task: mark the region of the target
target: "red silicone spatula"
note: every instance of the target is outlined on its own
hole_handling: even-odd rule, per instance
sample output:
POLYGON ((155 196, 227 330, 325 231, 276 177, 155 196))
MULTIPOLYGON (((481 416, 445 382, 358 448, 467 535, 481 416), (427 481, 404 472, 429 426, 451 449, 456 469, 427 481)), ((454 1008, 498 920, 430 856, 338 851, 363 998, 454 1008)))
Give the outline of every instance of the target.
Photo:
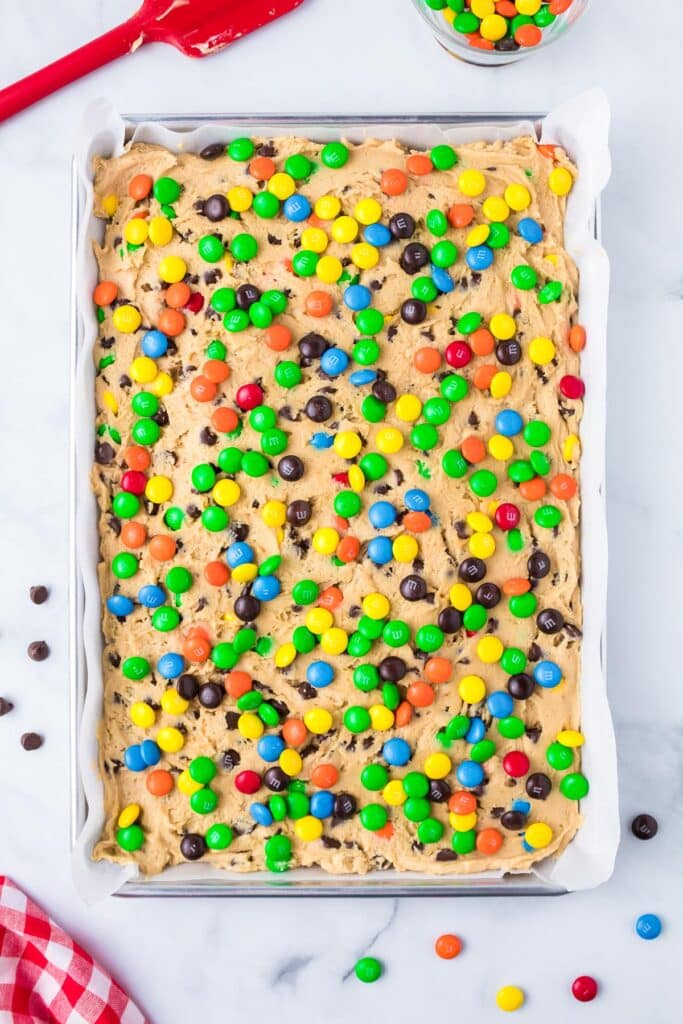
POLYGON ((147 42, 163 42, 172 44, 187 56, 205 57, 299 6, 304 0, 144 0, 141 7, 129 20, 57 61, 0 91, 0 122, 8 118, 62 87, 117 58, 134 51, 147 42))

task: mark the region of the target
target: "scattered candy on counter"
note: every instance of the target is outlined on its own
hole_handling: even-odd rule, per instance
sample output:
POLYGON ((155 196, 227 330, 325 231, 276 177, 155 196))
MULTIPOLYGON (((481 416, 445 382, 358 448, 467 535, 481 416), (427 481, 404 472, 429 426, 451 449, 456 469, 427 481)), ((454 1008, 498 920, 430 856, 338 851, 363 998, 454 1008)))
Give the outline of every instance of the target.
POLYGON ((651 814, 642 813, 634 817, 631 823, 631 832, 637 838, 643 840, 648 840, 654 838, 658 831, 658 822, 651 814))
POLYGON ((598 983, 593 977, 585 975, 578 977, 572 982, 571 989, 573 995, 579 1002, 590 1002, 598 995, 598 983))
POLYGON ((518 1010, 524 1005, 525 999, 525 994, 521 989, 515 986, 504 986, 497 991, 496 996, 496 1004, 500 1010, 511 1012, 518 1010))
POLYGON ((355 974, 358 980, 365 983, 371 983, 376 981, 382 976, 383 970, 381 962, 377 958, 367 956, 358 960, 354 968, 355 974))
POLYGON ((640 916, 637 920, 635 925, 635 929, 639 937, 646 940, 654 940, 660 936, 662 929, 662 923, 658 915, 647 913, 640 916))

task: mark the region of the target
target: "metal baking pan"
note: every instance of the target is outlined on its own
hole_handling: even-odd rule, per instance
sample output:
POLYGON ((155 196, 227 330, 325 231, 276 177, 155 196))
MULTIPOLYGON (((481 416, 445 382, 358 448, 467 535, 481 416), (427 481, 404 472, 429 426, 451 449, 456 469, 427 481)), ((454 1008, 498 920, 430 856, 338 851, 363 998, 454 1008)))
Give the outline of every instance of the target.
MULTIPOLYGON (((127 881, 114 895, 129 897, 248 896, 376 896, 543 896, 564 894, 569 890, 530 873, 492 877, 442 876, 394 871, 335 876, 321 870, 299 869, 285 875, 267 876, 263 873, 223 873, 225 877, 189 880, 161 875, 127 881)), ((83 190, 74 159, 72 174, 70 379, 71 383, 69 520, 70 524, 69 628, 70 636, 70 765, 71 809, 70 836, 72 850, 87 818, 87 802, 81 774, 78 738, 88 680, 84 641, 85 588, 79 567, 76 512, 79 502, 96 501, 90 490, 88 468, 76 465, 77 409, 75 380, 79 356, 85 346, 90 347, 94 339, 83 336, 77 295, 78 245, 85 209, 83 190)), ((434 125, 440 127, 475 124, 502 124, 531 120, 537 126, 544 114, 515 113, 498 114, 357 116, 273 115, 216 114, 208 115, 124 115, 127 140, 138 124, 150 121, 178 132, 189 131, 203 125, 241 125, 257 135, 261 126, 274 123, 285 132, 308 126, 324 125, 342 128, 347 125, 395 124, 399 138, 401 125, 434 125)), ((595 239, 600 240, 600 203, 596 203, 592 227, 595 239)))

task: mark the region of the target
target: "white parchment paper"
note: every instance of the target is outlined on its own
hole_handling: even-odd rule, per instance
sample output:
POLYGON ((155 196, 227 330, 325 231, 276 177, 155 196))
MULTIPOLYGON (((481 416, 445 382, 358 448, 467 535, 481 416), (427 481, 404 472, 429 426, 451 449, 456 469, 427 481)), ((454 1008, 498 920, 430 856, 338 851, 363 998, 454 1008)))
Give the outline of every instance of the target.
MULTIPOLYGON (((605 93, 594 88, 558 106, 542 120, 540 142, 561 144, 580 170, 567 205, 566 244, 580 271, 580 320, 587 330, 587 345, 581 360, 587 392, 581 435, 583 644, 581 680, 582 728, 586 738, 581 761, 592 786, 588 798, 581 802, 584 825, 560 857, 545 860, 531 872, 536 878, 571 891, 596 887, 611 875, 619 839, 616 751, 605 683, 605 643, 607 564, 605 493, 606 330, 609 269, 607 257, 596 237, 596 205, 611 173, 608 147, 609 107, 605 93)), ((103 236, 103 224, 93 216, 92 160, 95 155, 118 155, 131 136, 130 128, 107 101, 99 100, 86 109, 75 156, 81 196, 76 274, 78 364, 75 384, 76 510, 76 569, 84 590, 83 638, 87 678, 78 738, 78 763, 87 805, 86 818, 73 851, 72 864, 77 887, 88 903, 104 897, 136 877, 136 868, 91 861, 90 854, 104 823, 102 785, 97 766, 97 729, 102 710, 100 598, 96 570, 98 555, 96 503, 89 486, 93 441, 95 367, 91 353, 97 330, 91 295, 98 276, 91 241, 103 236)), ((396 138, 416 148, 429 148, 444 140, 456 144, 478 140, 509 139, 521 134, 539 135, 532 121, 460 123, 454 114, 452 126, 409 123, 336 123, 288 122, 286 126, 256 116, 252 124, 233 123, 227 118, 188 129, 165 127, 154 120, 136 125, 131 139, 161 144, 173 151, 198 151, 212 142, 222 142, 250 131, 261 135, 296 134, 325 142, 342 136, 355 142, 368 138, 396 138)), ((263 873, 231 874, 202 863, 169 868, 156 878, 165 883, 217 880, 243 892, 267 879, 263 873)), ((381 881, 418 887, 420 880, 451 890, 480 881, 483 890, 501 875, 494 873, 457 879, 383 871, 381 881)), ((292 873, 291 880, 322 885, 348 884, 348 876, 334 876, 308 868, 292 873)), ((153 879, 149 884, 150 896, 155 892, 153 879)))

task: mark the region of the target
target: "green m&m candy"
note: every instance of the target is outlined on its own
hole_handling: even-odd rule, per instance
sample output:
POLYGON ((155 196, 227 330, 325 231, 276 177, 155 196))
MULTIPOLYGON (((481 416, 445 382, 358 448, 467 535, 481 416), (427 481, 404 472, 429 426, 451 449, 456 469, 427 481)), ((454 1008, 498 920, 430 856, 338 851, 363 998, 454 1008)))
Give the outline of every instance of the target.
POLYGON ((580 800, 587 796, 590 787, 587 779, 582 773, 574 772, 566 775, 560 782, 560 791, 567 799, 574 800, 580 800))
POLYGON ((171 530, 176 531, 181 528, 185 514, 183 510, 176 506, 172 506, 167 509, 164 515, 164 524, 171 530))
POLYGON ((449 240, 444 239, 435 244, 432 248, 430 254, 432 263, 441 268, 449 268, 457 261, 458 255, 457 247, 449 240))
POLYGON ((131 406, 135 414, 142 417, 153 417, 158 412, 160 404, 158 398, 150 392, 141 391, 134 395, 131 401, 131 406))
POLYGON ((358 330, 363 334, 370 335, 374 335, 380 332, 384 326, 384 316, 379 310, 369 307, 358 312, 355 318, 355 323, 358 330))
POLYGON ((409 642, 411 634, 410 627, 403 620, 391 620, 383 627, 382 634, 382 638, 387 645, 395 648, 403 645, 409 642))
MULTIPOLYGON (((236 305, 236 294, 234 289, 230 287, 223 287, 215 290, 211 297, 210 304, 217 312, 224 313, 232 311, 236 305)), ((225 358, 225 353, 221 356, 213 356, 209 358, 225 358)))
POLYGON ((114 557, 111 564, 111 570, 114 576, 119 579, 126 579, 130 578, 136 574, 139 567, 139 563, 137 557, 131 553, 127 552, 121 552, 114 557))
POLYGON ((418 648, 423 651, 430 653, 434 652, 440 649, 444 641, 444 635, 442 630, 436 625, 427 624, 418 628, 415 637, 415 641, 418 648))
POLYGON ((254 326, 261 329, 265 329, 270 326, 273 320, 273 313, 269 307, 263 302, 257 301, 250 306, 248 313, 250 321, 254 326))
POLYGON ((349 518, 358 515, 362 507, 362 503, 360 495, 353 491, 349 490, 345 490, 340 492, 335 496, 333 504, 334 510, 336 514, 345 518, 349 518))
POLYGON ((158 424, 152 419, 145 418, 139 420, 133 425, 131 433, 134 441, 141 446, 151 446, 157 442, 161 434, 161 430, 158 424))
POLYGON ((255 629, 248 627, 242 627, 235 635, 232 642, 234 651, 240 655, 255 648, 258 639, 255 629))
POLYGON ((280 208, 280 202, 274 194, 267 191, 258 192, 254 197, 252 207, 255 214, 263 219, 272 219, 278 215, 280 208))
POLYGON ((298 653, 309 653, 315 648, 317 641, 315 634, 305 626, 299 626, 293 631, 292 638, 292 642, 298 653))
POLYGON ((202 785, 206 785, 212 781, 216 774, 216 766, 214 762, 211 758, 204 756, 200 756, 193 759, 188 766, 188 770, 191 778, 196 782, 202 785))
POLYGON ((433 209, 426 214, 425 222, 428 229, 433 235, 440 237, 445 234, 448 229, 448 221, 446 216, 441 210, 433 209))
POLYGON ((380 353, 380 349, 379 345, 374 338, 365 338, 360 340, 353 345, 351 354, 354 361, 361 365, 371 365, 375 363, 379 357, 380 353))
POLYGON ((277 384, 284 388, 290 389, 301 383, 302 377, 302 371, 298 364, 292 361, 282 361, 275 366, 274 373, 274 377, 277 384))
POLYGON ((504 672, 510 675, 518 674, 524 671, 527 663, 527 655, 519 648, 511 647, 505 649, 502 655, 499 663, 504 672))
POLYGON ((463 613, 463 625, 465 629, 471 632, 477 632, 485 626, 488 618, 486 610, 483 606, 477 603, 472 603, 463 613))
POLYGON ((134 681, 138 681, 142 679, 151 672, 150 662, 145 658, 140 656, 132 656, 124 660, 122 664, 122 674, 127 678, 134 681))
POLYGON ((498 720, 497 725, 498 730, 503 737, 507 739, 515 739, 519 738, 525 734, 525 724, 521 719, 515 716, 508 716, 508 717, 498 720))
POLYGON ((344 166, 348 160, 349 154, 348 148, 342 142, 330 142, 325 145, 321 151, 320 158, 325 166, 332 169, 338 169, 344 166))
POLYGON ((518 484, 529 481, 536 475, 530 462, 523 460, 516 460, 507 465, 507 474, 510 480, 518 484))
POLYGON ((161 204, 171 204, 177 201, 180 196, 182 189, 181 185, 174 179, 170 177, 161 177, 155 181, 153 188, 154 198, 161 204))
POLYGON ((371 720, 369 712, 366 708, 359 706, 351 706, 345 711, 343 720, 345 726, 349 732, 356 734, 366 731, 371 727, 371 720))
POLYGON ((483 469, 473 472, 469 479, 469 486, 472 492, 479 497, 489 497, 495 492, 498 482, 496 475, 490 470, 483 469))
POLYGON ((131 518, 139 512, 140 508, 140 500, 136 495, 129 492, 124 491, 115 496, 112 503, 112 508, 114 515, 121 519, 126 519, 131 518))
POLYGON ((209 849, 219 851, 228 848, 234 839, 232 828, 222 823, 216 823, 206 832, 205 839, 206 844, 209 849))
POLYGON ((438 290, 431 277, 423 276, 414 279, 411 286, 411 293, 414 298, 423 302, 429 303, 434 301, 438 294, 438 290))
POLYGON ((347 654, 351 657, 363 657, 368 654, 372 646, 372 642, 360 632, 356 631, 349 636, 347 648, 347 654))
POLYGON ((403 811, 407 819, 413 822, 420 822, 429 817, 431 808, 430 803, 427 799, 419 797, 408 797, 403 806, 403 811))
POLYGON ((219 532, 227 528, 229 521, 229 517, 225 509, 219 506, 209 506, 203 510, 201 517, 202 526, 210 532, 219 532))
POLYGON ((524 291, 533 289, 537 283, 537 272, 530 266, 522 264, 513 268, 510 275, 511 281, 515 288, 524 291))
POLYGON ((550 460, 546 454, 539 450, 533 450, 529 456, 529 462, 536 474, 540 476, 546 475, 550 472, 551 466, 550 460))
POLYGON ((123 828, 119 828, 116 833, 116 839, 119 846, 124 850, 128 852, 134 852, 140 849, 143 845, 145 841, 145 836, 142 828, 137 823, 123 828))
POLYGON ((245 162, 251 159, 255 150, 255 146, 251 139, 244 137, 240 137, 231 141, 227 147, 227 155, 233 160, 237 162, 245 162))
POLYGON ((385 418, 387 411, 387 407, 385 403, 380 401, 375 395, 369 394, 363 400, 361 407, 361 413, 366 421, 373 423, 381 422, 385 418))
POLYGON ((476 834, 475 830, 471 830, 460 832, 454 832, 451 839, 452 850, 459 855, 465 855, 473 852, 476 846, 476 834))
POLYGON ((292 589, 292 598, 295 604, 305 606, 314 602, 319 596, 319 585, 313 581, 308 579, 297 581, 292 589))
POLYGON ((496 753, 496 744, 491 740, 485 739, 476 743, 470 748, 469 755, 470 759, 478 763, 482 763, 490 759, 496 753))
POLYGON ((369 831, 377 831, 381 829, 386 825, 388 818, 388 813, 385 807, 379 804, 368 804, 360 811, 360 820, 363 827, 369 831))
POLYGON ((554 740, 548 747, 546 751, 546 759, 551 768, 557 771, 564 771, 570 767, 573 761, 573 753, 572 749, 554 740))
POLYGON ((275 426, 277 422, 277 414, 274 409, 269 406, 263 405, 258 405, 252 409, 249 415, 249 423, 252 428, 258 432, 262 432, 275 426))
POLYGON ((287 815, 287 806, 285 797, 279 794, 273 794, 268 801, 268 806, 275 821, 281 821, 285 819, 287 815))
POLYGON ((507 544, 510 551, 515 552, 521 551, 524 546, 524 541, 522 533, 517 527, 507 532, 507 544))
POLYGON ((381 637, 385 622, 381 619, 371 619, 368 615, 363 615, 358 621, 358 629, 361 634, 371 640, 375 640, 381 637))
POLYGON ((177 628, 180 622, 180 615, 176 608, 168 606, 163 606, 156 609, 152 615, 152 625, 158 632, 169 632, 177 628))
POLYGON ((266 701, 263 701, 258 708, 258 715, 268 728, 276 728, 280 723, 280 717, 278 712, 275 707, 266 701))
POLYGON ((206 262, 215 263, 222 259, 225 253, 225 249, 223 243, 220 238, 213 234, 206 234, 198 241, 198 251, 201 258, 206 262))
POLYGON ((292 260, 292 265, 294 273, 301 277, 310 277, 315 274, 318 262, 320 258, 319 254, 311 250, 300 249, 294 256, 292 260))
POLYGON ((254 451, 248 451, 243 454, 241 466, 242 471, 249 477, 257 478, 266 474, 270 468, 268 460, 262 453, 254 451))
POLYGON ((242 262, 247 262, 254 258, 258 251, 258 244, 256 238, 249 233, 240 233, 235 236, 230 243, 230 251, 235 260, 242 262))
POLYGON ((238 656, 230 642, 221 642, 213 647, 210 656, 211 660, 215 667, 226 671, 234 668, 238 660, 238 656))
POLYGON ((421 798, 426 797, 429 791, 429 781, 427 777, 424 773, 416 771, 410 771, 404 777, 402 781, 403 789, 408 797, 417 798, 421 798))
POLYGON ((260 301, 264 304, 275 314, 281 314, 286 309, 288 302, 287 296, 281 290, 275 289, 269 289, 262 293, 260 301))
POLYGON ((382 701, 384 705, 394 712, 397 709, 401 701, 401 693, 396 683, 392 682, 385 682, 382 687, 382 701))
POLYGON ((530 591, 526 593, 511 596, 509 600, 508 605, 511 614, 518 618, 527 618, 531 616, 536 612, 538 604, 537 597, 530 591))
POLYGON ((510 233, 506 224, 492 221, 489 225, 489 234, 486 240, 486 245, 492 249, 501 249, 509 243, 510 233))
POLYGON ((558 526, 562 520, 563 516, 559 508, 549 505, 544 505, 535 510, 534 516, 534 520, 537 525, 544 528, 553 528, 558 526))
POLYGON ((284 171, 296 180, 302 180, 309 176, 312 170, 312 163, 304 154, 293 154, 287 158, 284 165, 284 171))
POLYGON ((545 445, 549 442, 551 435, 550 427, 544 421, 538 420, 529 420, 525 425, 523 431, 523 437, 526 443, 532 447, 541 447, 545 445))
POLYGON ((455 449, 450 449, 443 454, 442 461, 442 467, 447 476, 456 479, 461 478, 466 474, 469 469, 470 465, 459 450, 455 449))
POLYGON ((191 474, 191 480, 193 488, 201 493, 211 490, 216 481, 216 473, 212 465, 206 463, 194 465, 191 474))
POLYGON ((171 593, 180 594, 187 592, 192 585, 193 581, 192 574, 185 568, 181 566, 173 566, 166 575, 165 582, 168 589, 171 593))
POLYGON ((237 473, 241 468, 243 456, 243 452, 238 448, 233 446, 222 449, 218 456, 217 462, 220 469, 227 474, 233 475, 237 473))
MULTIPOLYGON (((356 962, 354 969, 355 974, 358 980, 364 983, 373 983, 381 977, 382 971, 382 966, 379 960, 373 957, 363 957, 356 962)), ((373 830, 382 826, 377 825, 373 830)), ((371 827, 366 825, 365 827, 371 827)))
POLYGON ((459 318, 456 325, 457 331, 462 334, 467 335, 471 334, 481 326, 482 322, 482 317, 480 313, 476 312, 468 312, 459 318))
POLYGON ((379 686, 380 680, 379 674, 377 668, 371 664, 360 664, 353 670, 353 680, 354 686, 362 692, 368 693, 379 686))
POLYGON ((250 711, 255 711, 263 702, 263 697, 260 692, 252 690, 242 695, 237 701, 237 707, 241 712, 250 711))
POLYGON ((276 554, 265 559, 259 567, 258 574, 260 576, 268 576, 276 573, 282 563, 282 555, 276 554))
POLYGON ((451 414, 451 403, 445 398, 435 397, 428 398, 422 409, 422 415, 428 423, 436 425, 441 425, 447 422, 451 414))
POLYGON ((469 387, 467 379, 458 374, 450 374, 441 381, 440 387, 441 395, 450 402, 458 402, 465 398, 468 393, 469 387))
POLYGON ((413 427, 410 433, 410 442, 414 448, 420 451, 425 452, 429 451, 437 446, 439 442, 439 435, 436 427, 429 423, 422 423, 413 427))
POLYGON ((538 292, 538 302, 541 304, 547 304, 558 301, 561 297, 563 288, 562 283, 558 281, 548 281, 544 287, 538 292))
POLYGON ((309 799, 306 794, 298 791, 291 791, 291 782, 290 785, 290 791, 286 799, 288 811, 288 815, 292 820, 297 820, 305 816, 309 813, 310 804, 309 799))
POLYGON ((283 834, 270 836, 266 841, 265 846, 265 853, 267 858, 274 862, 291 860, 292 852, 292 848, 291 839, 287 836, 283 834))
POLYGON ((444 831, 444 825, 437 819, 429 817, 418 824, 417 834, 419 842, 426 844, 438 842, 442 839, 444 831))
POLYGON ((367 480, 374 481, 378 480, 385 475, 388 469, 388 463, 385 457, 378 453, 369 452, 362 456, 359 463, 361 469, 367 480))
POLYGON ((448 170, 455 166, 458 162, 458 157, 453 147, 447 144, 441 144, 432 148, 430 155, 434 167, 439 170, 448 170))
POLYGON ((445 730, 447 738, 451 741, 463 738, 467 733, 471 725, 471 721, 469 717, 465 715, 455 715, 447 724, 445 730))
POLYGON ((371 791, 378 791, 384 788, 389 779, 389 774, 385 766, 378 764, 368 764, 362 769, 360 778, 362 786, 371 791))

